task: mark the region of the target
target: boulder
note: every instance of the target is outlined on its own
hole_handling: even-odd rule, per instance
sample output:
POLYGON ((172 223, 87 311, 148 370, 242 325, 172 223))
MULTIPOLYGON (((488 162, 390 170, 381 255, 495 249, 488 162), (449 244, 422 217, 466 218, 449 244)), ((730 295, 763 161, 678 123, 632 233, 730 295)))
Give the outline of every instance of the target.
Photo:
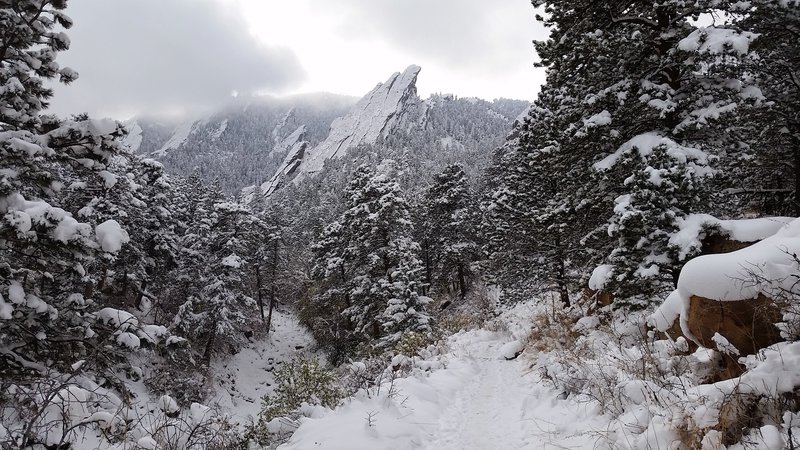
POLYGON ((614 295, 609 292, 601 290, 596 290, 589 288, 584 288, 582 293, 583 297, 583 302, 590 305, 590 313, 598 309, 612 304, 614 300, 614 295))
POLYGON ((507 360, 511 360, 516 358, 524 351, 525 345, 522 341, 516 340, 505 344, 499 349, 500 354, 503 358, 507 360))
POLYGON ((757 298, 737 301, 719 301, 694 295, 690 297, 690 301, 687 320, 688 328, 699 344, 706 348, 717 349, 718 344, 714 337, 717 333, 726 339, 740 354, 728 353, 723 357, 722 366, 715 376, 717 380, 729 379, 741 375, 745 368, 738 363, 739 356, 754 354, 760 350, 781 341, 780 330, 774 325, 782 320, 781 307, 761 293, 757 298))
POLYGON ((701 242, 702 242, 701 254, 705 255, 710 254, 721 254, 733 252, 748 247, 756 242, 747 242, 736 240, 728 236, 714 233, 716 234, 710 234, 702 238, 701 242))

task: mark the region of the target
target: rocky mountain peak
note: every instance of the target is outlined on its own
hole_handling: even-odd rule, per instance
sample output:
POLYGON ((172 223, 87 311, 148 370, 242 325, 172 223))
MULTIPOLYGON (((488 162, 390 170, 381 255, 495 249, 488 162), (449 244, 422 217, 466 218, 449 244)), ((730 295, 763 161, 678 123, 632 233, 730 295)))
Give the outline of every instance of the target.
POLYGON ((308 152, 301 165, 298 176, 315 173, 321 170, 326 160, 344 155, 348 149, 363 144, 375 144, 380 138, 385 138, 402 118, 408 114, 411 106, 420 103, 417 95, 416 80, 422 68, 412 64, 405 71, 394 73, 385 83, 381 83, 359 100, 350 113, 335 120, 332 124, 328 137, 317 146, 308 152))

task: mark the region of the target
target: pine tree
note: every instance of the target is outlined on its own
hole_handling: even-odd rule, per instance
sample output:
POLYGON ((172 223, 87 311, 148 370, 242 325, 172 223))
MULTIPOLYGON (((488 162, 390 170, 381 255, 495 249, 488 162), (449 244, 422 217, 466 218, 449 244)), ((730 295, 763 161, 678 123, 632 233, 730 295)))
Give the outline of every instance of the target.
POLYGON ((35 0, 17 0, 10 3, 4 1, 0 6, 0 82, 3 88, 0 92, 0 131, 20 130, 41 131, 43 127, 48 127, 51 119, 41 117, 41 113, 48 105, 47 101, 52 95, 52 89, 45 86, 45 81, 56 79, 63 83, 69 83, 77 79, 77 73, 69 68, 61 68, 56 61, 57 53, 69 49, 69 40, 65 33, 56 28, 70 29, 73 21, 63 12, 67 4, 66 0, 41 1, 35 0))
POLYGON ((243 236, 247 253, 245 257, 248 262, 252 295, 258 305, 260 316, 269 332, 271 326, 273 314, 280 297, 286 293, 286 287, 291 281, 286 235, 290 232, 286 213, 280 203, 274 202, 266 203, 263 196, 258 196, 248 205, 253 213, 244 217, 243 230, 243 236))
MULTIPOLYGON (((186 233, 181 239, 181 279, 185 286, 185 301, 179 306, 174 319, 175 327, 192 340, 197 349, 201 349, 203 362, 207 367, 215 353, 224 350, 236 350, 241 346, 246 332, 252 328, 256 306, 254 300, 247 295, 242 275, 247 249, 243 229, 250 220, 250 211, 241 205, 225 201, 220 186, 216 183, 209 187, 196 186, 187 194, 198 202, 188 208, 186 233)), ((190 181, 190 186, 197 181, 190 181)))
POLYGON ((493 163, 488 174, 489 195, 483 206, 482 230, 487 239, 490 259, 496 275, 510 297, 517 299, 529 298, 530 294, 542 291, 556 291, 565 305, 569 305, 571 285, 576 281, 568 270, 570 266, 577 270, 585 269, 599 258, 587 242, 602 223, 598 218, 599 203, 582 201, 582 196, 593 188, 591 170, 579 156, 562 148, 561 122, 570 113, 575 114, 564 101, 566 89, 556 89, 546 84, 524 121, 514 131, 508 143, 496 151, 493 163), (579 252, 582 257, 574 260, 569 257, 579 252))
POLYGON ((800 1, 779 2, 763 0, 750 3, 751 8, 747 9, 742 20, 737 23, 741 28, 757 35, 752 45, 756 56, 743 61, 745 70, 754 76, 758 89, 752 88, 748 94, 764 101, 756 115, 749 115, 741 118, 749 139, 742 138, 748 151, 734 168, 736 172, 732 177, 743 181, 734 185, 734 193, 753 199, 767 214, 789 214, 800 215, 800 133, 800 59, 797 49, 797 39, 800 32, 800 1))
MULTIPOLYGON (((636 139, 622 154, 613 154, 611 158, 620 157, 613 163, 632 175, 624 182, 628 192, 615 199, 614 214, 611 219, 608 230, 609 236, 618 241, 606 261, 612 266, 600 270, 612 270, 613 277, 605 288, 613 290, 620 297, 620 302, 633 307, 648 306, 643 300, 668 293, 676 285, 681 266, 678 247, 671 244, 671 239, 679 230, 676 219, 688 215, 691 207, 705 204, 703 197, 707 192, 703 182, 709 171, 705 154, 695 149, 683 148, 673 141, 655 136, 636 139), (654 144, 649 138, 658 139, 661 143, 654 144), (645 153, 642 149, 652 149, 652 154, 645 153)), ((604 159, 598 165, 610 162, 604 159)))
MULTIPOLYGON (((59 68, 55 60, 57 53, 68 48, 68 39, 57 27, 68 28, 72 23, 62 11, 66 5, 65 1, 43 2, 25 0, 0 6, 0 167, 0 303, 0 340, 4 345, 15 341, 14 350, 3 351, 0 357, 10 373, 36 368, 42 374, 48 369, 39 363, 47 361, 50 370, 68 369, 77 359, 86 357, 99 371, 117 359, 108 345, 100 355, 95 351, 98 342, 118 336, 93 331, 104 327, 95 314, 102 306, 87 288, 104 275, 91 270, 98 261, 113 260, 130 239, 118 220, 125 213, 126 205, 117 202, 105 190, 110 182, 122 174, 115 173, 114 162, 123 152, 119 140, 124 132, 120 124, 110 120, 91 120, 84 116, 61 120, 41 113, 52 93, 44 82, 57 78, 66 83, 77 77, 73 71, 59 68), (108 215, 98 218, 86 217, 91 204, 75 202, 75 198, 86 198, 86 194, 100 199, 95 203, 108 207, 108 215)), ((123 196, 130 192, 122 183, 118 188, 123 196)))
POLYGON ((416 255, 420 248, 412 238, 412 227, 407 203, 403 198, 398 184, 385 174, 375 174, 366 166, 360 166, 355 172, 345 192, 347 209, 338 220, 328 225, 314 248, 316 273, 324 276, 318 301, 330 305, 338 305, 347 322, 350 337, 356 343, 373 343, 379 340, 383 346, 390 346, 397 342, 405 331, 428 331, 430 320, 423 307, 429 300, 419 295, 421 264, 416 255))
MULTIPOLYGON (((703 205, 692 203, 697 197, 690 191, 680 191, 684 187, 697 189, 700 179, 714 172, 700 167, 712 159, 702 155, 687 162, 683 149, 697 149, 706 154, 721 156, 737 151, 737 136, 725 124, 735 113, 758 102, 747 95, 753 86, 729 68, 746 55, 752 34, 721 25, 698 29, 691 19, 727 6, 715 1, 686 2, 663 0, 648 3, 571 1, 535 1, 534 6, 545 6, 546 17, 538 18, 552 29, 550 39, 535 44, 543 66, 548 66, 547 86, 531 113, 529 128, 521 133, 520 146, 530 153, 535 149, 548 149, 545 179, 558 178, 557 201, 546 208, 543 217, 557 218, 545 229, 565 231, 576 225, 587 233, 567 238, 584 244, 597 239, 591 247, 607 255, 628 254, 626 259, 615 258, 615 264, 625 263, 617 273, 633 273, 652 258, 662 256, 659 249, 666 247, 671 223, 641 222, 642 227, 615 227, 614 241, 603 240, 599 231, 621 221, 614 211, 614 200, 629 195, 642 201, 653 196, 630 192, 630 187, 641 188, 642 184, 631 184, 628 180, 641 179, 642 173, 663 170, 669 173, 685 172, 680 165, 693 164, 691 181, 649 187, 668 199, 636 208, 651 211, 658 217, 681 216, 703 205), (640 158, 629 159, 635 165, 615 166, 622 158, 605 158, 629 151, 633 141, 640 158), (668 149, 658 149, 667 142, 668 149), (619 247, 633 243, 633 248, 619 247)), ((649 283, 649 279, 641 278, 624 283, 649 283)), ((666 265, 676 267, 681 261, 670 261, 666 265)))
POLYGON ((474 227, 477 217, 474 204, 463 168, 457 164, 447 166, 441 173, 435 175, 433 183, 426 195, 424 234, 429 243, 427 252, 428 256, 426 263, 428 273, 434 270, 435 274, 428 279, 428 283, 434 283, 450 292, 454 280, 461 299, 466 296, 470 274, 470 263, 479 256, 479 246, 476 242, 477 236, 474 227))

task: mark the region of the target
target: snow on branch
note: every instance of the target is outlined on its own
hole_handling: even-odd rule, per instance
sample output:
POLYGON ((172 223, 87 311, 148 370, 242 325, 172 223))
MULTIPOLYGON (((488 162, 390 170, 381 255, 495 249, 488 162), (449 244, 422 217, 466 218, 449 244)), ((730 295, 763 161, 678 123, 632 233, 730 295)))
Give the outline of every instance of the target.
POLYGON ((749 50, 750 43, 760 35, 750 32, 739 31, 725 28, 707 27, 695 30, 690 35, 683 39, 678 44, 678 48, 685 51, 714 54, 721 54, 732 51, 740 56, 747 54, 749 50))
MULTIPOLYGON (((699 149, 683 146, 668 138, 660 135, 657 133, 651 132, 639 135, 626 142, 613 153, 593 165, 594 169, 598 171, 603 171, 608 170, 615 166, 623 155, 632 151, 636 151, 643 159, 651 155, 656 148, 663 146, 667 149, 666 154, 670 157, 679 162, 685 164, 692 161, 701 165, 707 165, 710 155, 699 149)), ((711 175, 711 169, 707 169, 705 173, 700 173, 700 175, 711 175)))

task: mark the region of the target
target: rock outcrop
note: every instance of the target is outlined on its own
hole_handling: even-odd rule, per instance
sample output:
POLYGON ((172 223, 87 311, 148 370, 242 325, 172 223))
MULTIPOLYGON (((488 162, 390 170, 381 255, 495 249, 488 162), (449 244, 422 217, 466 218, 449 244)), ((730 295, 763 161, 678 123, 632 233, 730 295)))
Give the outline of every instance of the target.
POLYGON ((690 297, 687 319, 688 330, 696 343, 704 347, 719 350, 722 354, 721 366, 714 377, 719 380, 728 379, 741 375, 745 369, 738 361, 739 356, 755 354, 760 350, 781 341, 780 330, 774 325, 782 320, 781 307, 773 300, 761 294, 754 299, 745 299, 737 301, 720 301, 694 295, 690 297))
POLYGON ((421 70, 419 66, 411 65, 403 72, 394 74, 384 83, 380 83, 360 100, 356 104, 350 113, 333 121, 328 137, 313 149, 309 150, 300 167, 299 177, 308 174, 313 174, 322 169, 326 160, 343 156, 349 149, 364 144, 375 144, 378 140, 386 137, 405 118, 413 113, 414 106, 420 104, 416 88, 416 80, 421 70))
POLYGON ((750 220, 720 222, 725 234, 708 234, 711 238, 703 242, 703 251, 716 253, 702 255, 687 262, 680 274, 677 288, 650 317, 650 322, 656 329, 676 338, 676 323, 680 324, 682 335, 696 344, 720 352, 720 364, 711 377, 716 381, 738 377, 746 370, 738 361, 741 356, 751 355, 783 340, 778 324, 785 320, 785 313, 795 295, 798 261, 794 255, 800 253, 800 219, 789 222, 786 217, 750 220), (772 227, 772 234, 757 242, 751 242, 754 236, 767 233, 766 227, 772 227))
POLYGON ((277 189, 284 185, 287 180, 291 180, 297 173, 309 144, 305 139, 306 127, 303 125, 283 140, 278 146, 280 149, 288 149, 288 153, 280 167, 271 180, 262 184, 260 188, 261 193, 266 197, 270 197, 277 189))

